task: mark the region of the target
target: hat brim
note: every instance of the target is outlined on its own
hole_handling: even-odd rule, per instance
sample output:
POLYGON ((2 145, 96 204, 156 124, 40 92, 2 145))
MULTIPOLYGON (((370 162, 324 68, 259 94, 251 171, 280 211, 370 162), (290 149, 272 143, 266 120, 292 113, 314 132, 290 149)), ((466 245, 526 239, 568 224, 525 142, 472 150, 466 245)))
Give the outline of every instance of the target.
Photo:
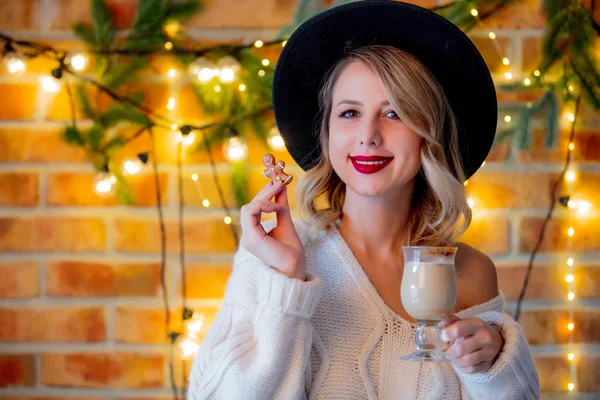
POLYGON ((318 132, 320 121, 318 95, 325 75, 335 63, 342 59, 348 48, 356 48, 371 45, 389 45, 409 52, 414 55, 430 70, 440 83, 455 115, 458 126, 459 148, 465 174, 468 178, 481 166, 490 151, 496 131, 498 114, 496 92, 489 69, 475 45, 459 28, 444 18, 427 9, 414 5, 400 2, 371 0, 351 3, 330 9, 306 21, 291 35, 281 53, 275 69, 273 81, 273 99, 276 122, 290 155, 306 171, 316 164, 320 155, 318 132))

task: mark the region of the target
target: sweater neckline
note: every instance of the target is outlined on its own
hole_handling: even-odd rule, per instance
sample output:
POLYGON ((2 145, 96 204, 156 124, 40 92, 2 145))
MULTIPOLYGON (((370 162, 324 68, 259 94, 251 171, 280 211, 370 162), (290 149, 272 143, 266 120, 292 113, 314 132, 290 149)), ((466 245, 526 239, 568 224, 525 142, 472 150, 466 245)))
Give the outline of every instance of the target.
POLYGON ((369 278, 366 274, 363 268, 353 252, 341 234, 338 228, 341 223, 341 219, 338 219, 332 223, 333 237, 336 243, 335 249, 341 250, 340 253, 346 258, 351 269, 364 289, 370 296, 382 312, 399 322, 411 326, 417 326, 417 324, 407 320, 399 315, 386 304, 369 278))

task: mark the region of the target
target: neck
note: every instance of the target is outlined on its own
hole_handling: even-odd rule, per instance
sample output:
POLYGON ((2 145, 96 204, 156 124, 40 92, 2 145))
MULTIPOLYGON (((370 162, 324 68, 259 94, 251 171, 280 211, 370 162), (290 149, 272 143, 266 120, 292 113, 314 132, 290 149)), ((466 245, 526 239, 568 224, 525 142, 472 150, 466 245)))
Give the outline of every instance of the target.
POLYGON ((346 187, 346 195, 342 213, 340 231, 344 236, 347 242, 351 242, 356 247, 368 254, 375 254, 379 257, 394 259, 402 254, 401 247, 406 244, 406 236, 414 188, 414 180, 398 192, 398 196, 362 196, 346 187))

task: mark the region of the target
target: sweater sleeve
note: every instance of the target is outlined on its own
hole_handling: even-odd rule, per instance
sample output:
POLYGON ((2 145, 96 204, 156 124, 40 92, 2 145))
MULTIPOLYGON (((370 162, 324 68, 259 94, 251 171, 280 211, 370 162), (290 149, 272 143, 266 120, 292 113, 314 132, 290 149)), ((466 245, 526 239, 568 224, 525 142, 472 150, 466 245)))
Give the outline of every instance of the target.
POLYGON ((211 399, 305 399, 309 391, 310 357, 313 333, 311 318, 322 294, 323 284, 319 277, 307 275, 306 281, 290 278, 266 265, 241 247, 234 257, 233 271, 228 283, 223 304, 196 355, 191 370, 188 398, 192 400, 211 399))
POLYGON ((471 374, 464 373, 452 365, 463 387, 472 399, 481 399, 492 400, 496 399, 511 400, 535 400, 540 399, 540 384, 537 370, 528 344, 520 326, 517 322, 504 312, 504 297, 501 292, 497 297, 485 303, 462 311, 456 314, 459 318, 464 319, 477 317, 489 324, 497 326, 501 332, 505 341, 504 346, 496 361, 487 372, 471 374))

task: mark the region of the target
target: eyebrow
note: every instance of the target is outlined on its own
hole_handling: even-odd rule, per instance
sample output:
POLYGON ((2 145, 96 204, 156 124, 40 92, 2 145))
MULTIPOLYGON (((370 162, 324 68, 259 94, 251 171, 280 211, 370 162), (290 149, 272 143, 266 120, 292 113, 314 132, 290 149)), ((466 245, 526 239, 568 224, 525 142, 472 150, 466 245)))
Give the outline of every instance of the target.
MULTIPOLYGON (((359 101, 346 99, 339 102, 336 107, 343 103, 348 104, 354 105, 363 106, 363 103, 359 101)), ((383 107, 391 104, 390 103, 387 99, 386 101, 383 101, 380 106, 383 107)))

